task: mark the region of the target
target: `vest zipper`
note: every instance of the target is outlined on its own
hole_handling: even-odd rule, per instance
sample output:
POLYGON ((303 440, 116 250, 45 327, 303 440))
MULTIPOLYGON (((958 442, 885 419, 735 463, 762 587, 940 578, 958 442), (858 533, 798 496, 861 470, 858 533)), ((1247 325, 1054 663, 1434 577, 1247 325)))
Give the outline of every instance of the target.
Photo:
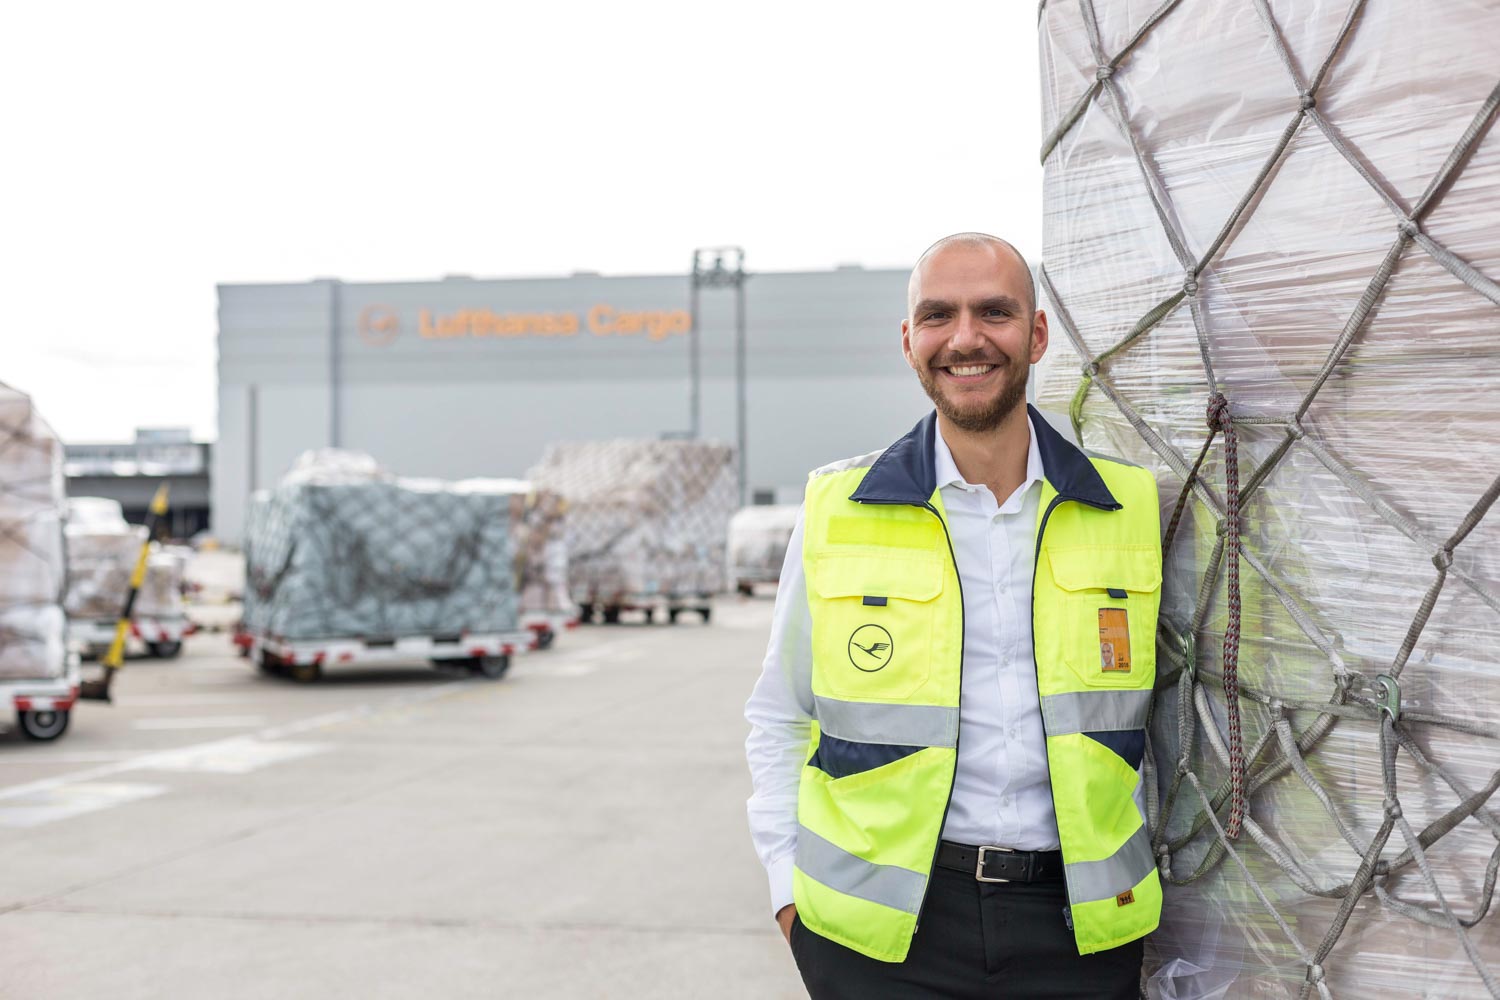
POLYGON ((959 715, 955 722, 955 763, 943 812, 940 822, 922 898, 913 931, 914 936, 920 928, 921 918, 934 876, 937 858, 956 783, 956 773, 961 724, 962 682, 962 668, 966 639, 966 614, 963 597, 963 588, 951 537, 946 521, 929 501, 918 505, 930 511, 938 520, 943 529, 959 589, 960 631, 960 663, 958 708, 959 715))
MULTIPOLYGON (((962 583, 949 529, 943 517, 929 501, 904 504, 928 510, 937 518, 943 530, 959 589, 961 633, 960 638, 960 672, 959 705, 961 718, 962 686, 962 661, 966 643, 966 611, 964 607, 962 583)), ((920 930, 921 914, 930 891, 942 834, 950 808, 956 781, 956 770, 961 724, 955 724, 955 765, 939 828, 939 835, 935 844, 913 934, 920 930)), ((1121 509, 1119 504, 1113 508, 1091 503, 1083 498, 1058 494, 1049 504, 1038 526, 1031 588, 1033 628, 1035 634, 1035 564, 1039 557, 1046 524, 1053 510, 1064 501, 1080 502, 1100 510, 1121 509)), ((1043 749, 1043 761, 1047 769, 1049 789, 1055 807, 1056 797, 1052 782, 1050 763, 1045 743, 1047 726, 1043 717, 1044 744, 1043 749)), ((1040 706, 1041 700, 1039 673, 1035 655, 1035 642, 1033 638, 1033 667, 1040 706)), ((879 504, 883 501, 860 499, 859 503, 879 504)), ((1066 881, 1066 856, 1063 857, 1065 879, 1066 881)), ((901 502, 884 501, 888 504, 901 502)))
MULTIPOLYGON (((1118 504, 1112 508, 1092 503, 1080 497, 1060 494, 1051 500, 1038 525, 1035 546, 1031 592, 1031 610, 1033 629, 1033 668, 1038 697, 1039 709, 1044 700, 1040 688, 1040 673, 1035 650, 1036 623, 1035 618, 1035 587, 1036 571, 1040 556, 1045 528, 1052 512, 1060 504, 1067 501, 1078 502, 1102 510, 1117 510, 1122 508, 1118 504)), ((1041 713, 1044 737, 1043 759, 1047 772, 1049 791, 1056 811, 1056 797, 1050 766, 1050 757, 1046 742, 1048 738, 1045 713, 1041 713)), ((1062 859, 1066 888, 1067 882, 1067 857, 1063 852, 1062 859)), ((1071 904, 1071 891, 1067 895, 1071 904)), ((1059 833, 1059 845, 1061 850, 1061 838, 1059 833)))

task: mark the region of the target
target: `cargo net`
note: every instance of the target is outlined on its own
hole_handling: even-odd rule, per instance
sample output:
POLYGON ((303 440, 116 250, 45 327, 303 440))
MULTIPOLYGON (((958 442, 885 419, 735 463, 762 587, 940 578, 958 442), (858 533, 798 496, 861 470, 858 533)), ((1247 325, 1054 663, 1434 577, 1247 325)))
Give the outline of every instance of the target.
POLYGON ((523 614, 573 615, 576 610, 568 590, 568 566, 566 534, 566 500, 560 495, 549 490, 533 488, 528 482, 525 494, 517 494, 511 498, 512 533, 520 569, 520 609, 523 614))
MULTIPOLYGON (((1396 272, 1421 254, 1493 305, 1500 305, 1500 285, 1424 231, 1424 221, 1450 190, 1497 114, 1500 86, 1489 92, 1430 182, 1409 206, 1318 107, 1319 91, 1366 13, 1366 3, 1353 2, 1323 62, 1305 79, 1266 0, 1254 0, 1254 11, 1288 78, 1291 115, 1256 175, 1202 254, 1193 255, 1168 188, 1131 115, 1115 70, 1180 4, 1170 0, 1152 12, 1117 53, 1106 52, 1093 0, 1078 0, 1083 29, 1098 71, 1089 89, 1063 112, 1042 147, 1044 165, 1086 113, 1102 113, 1129 149, 1160 228, 1185 278, 1107 349, 1091 352, 1045 266, 1039 276, 1054 319, 1082 361, 1082 381, 1072 399, 1071 416, 1080 441, 1089 394, 1097 388, 1183 486, 1164 531, 1164 559, 1170 559, 1186 513, 1202 512, 1217 529, 1193 558, 1203 567, 1189 621, 1173 624, 1164 611, 1157 641, 1164 668, 1158 683, 1158 708, 1176 699, 1177 754, 1163 797, 1155 753, 1148 753, 1143 784, 1162 878, 1180 887, 1205 878, 1229 861, 1265 912, 1242 917, 1268 940, 1283 934, 1301 965, 1299 996, 1332 996, 1324 968, 1357 911, 1369 919, 1371 894, 1384 911, 1453 933, 1488 994, 1500 997, 1500 984, 1470 932, 1491 907, 1500 863, 1496 845, 1481 872, 1466 872, 1467 901, 1440 885, 1433 863, 1434 847, 1468 819, 1500 840, 1500 821, 1487 801, 1500 785, 1500 769, 1479 786, 1429 751, 1444 731, 1490 741, 1500 739, 1495 724, 1402 705, 1401 686, 1408 665, 1431 666, 1413 655, 1445 588, 1469 591, 1484 622, 1463 625, 1494 640, 1500 601, 1493 584, 1454 555, 1500 496, 1500 476, 1491 481, 1450 532, 1434 531, 1387 500, 1381 480, 1361 473, 1302 422, 1330 379, 1349 380, 1361 370, 1346 361, 1396 272), (1208 318, 1199 297, 1218 257, 1259 206, 1294 138, 1305 131, 1327 142, 1389 208, 1395 236, 1295 409, 1283 416, 1240 414, 1215 371, 1208 318), (1385 525, 1431 556, 1430 581, 1394 654, 1354 655, 1293 581, 1273 571, 1267 554, 1243 546, 1246 506, 1280 465, 1299 450, 1310 455, 1385 525), (1196 455, 1169 442, 1123 394, 1110 368, 1186 306, 1207 385, 1207 432, 1196 455), (1288 617, 1331 667, 1333 684, 1325 699, 1243 683, 1239 662, 1243 604, 1242 563, 1253 571, 1245 584, 1288 617), (1361 830, 1318 772, 1317 756, 1339 727, 1374 728, 1378 744, 1381 805, 1377 828, 1361 830), (1351 853, 1352 869, 1331 873, 1319 845, 1295 844, 1283 826, 1256 817, 1281 782, 1305 785, 1351 853), (1338 903, 1325 928, 1284 915, 1297 894, 1264 884, 1272 865, 1303 893, 1338 903), (1223 578, 1227 617, 1220 650, 1198 650, 1223 578), (1248 430, 1264 443, 1280 438, 1258 463, 1241 470, 1241 436, 1248 430), (1401 797, 1413 787, 1442 812, 1414 823, 1401 797), (1401 878, 1419 878, 1426 898, 1420 903, 1398 897, 1401 878), (1248 746, 1242 710, 1263 726, 1248 746), (1213 652, 1222 652, 1222 669, 1214 671, 1213 652), (1178 808, 1191 820, 1173 824, 1178 808)), ((1421 967, 1423 954, 1375 956, 1374 975, 1391 975, 1377 990, 1402 992, 1403 960, 1421 967)), ((1483 771, 1500 764, 1500 745, 1490 742, 1483 771)), ((1426 996, 1441 983, 1411 984, 1426 996)), ((1154 744, 1171 721, 1157 718, 1154 744)))
POLYGON ((254 500, 247 521, 247 626, 258 632, 285 639, 352 637, 383 639, 419 635, 457 635, 470 632, 506 631, 516 628, 516 569, 511 539, 512 497, 497 494, 461 493, 446 489, 408 489, 392 482, 355 482, 332 485, 286 484, 254 500))
POLYGON ((62 517, 64 498, 61 445, 52 430, 34 410, 29 397, 0 382, 0 679, 59 677, 64 671, 62 592, 66 582, 62 517))
POLYGON ((722 591, 726 578, 726 540, 729 521, 738 506, 733 447, 700 441, 615 440, 553 444, 527 476, 530 481, 565 498, 567 506, 566 534, 569 584, 573 599, 581 605, 614 605, 663 600, 705 599, 722 591))

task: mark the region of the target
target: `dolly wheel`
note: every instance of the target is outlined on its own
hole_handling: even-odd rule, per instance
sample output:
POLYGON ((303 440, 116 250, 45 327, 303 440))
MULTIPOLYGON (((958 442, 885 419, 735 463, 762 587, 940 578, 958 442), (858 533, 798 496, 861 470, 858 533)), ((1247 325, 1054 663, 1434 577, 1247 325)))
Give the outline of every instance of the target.
POLYGON ((668 623, 675 625, 678 621, 679 616, 682 609, 674 607, 668 609, 668 623))
POLYGON ((537 637, 537 649, 542 650, 550 648, 553 644, 557 635, 550 627, 541 631, 537 637))
POLYGON ((71 713, 65 710, 18 711, 18 721, 23 734, 31 740, 48 741, 58 738, 66 731, 71 713))
POLYGON ((489 680, 498 680, 504 677, 510 668, 510 658, 507 654, 475 656, 471 661, 470 670, 475 674, 489 680))
POLYGON ((602 622, 607 625, 619 625, 621 609, 619 606, 605 606, 602 612, 602 622))
POLYGON ((147 642, 148 651, 153 657, 161 659, 173 659, 180 655, 183 643, 179 640, 166 640, 159 642, 147 642))
POLYGON ((702 606, 697 609, 704 624, 710 624, 712 611, 711 606, 702 606))

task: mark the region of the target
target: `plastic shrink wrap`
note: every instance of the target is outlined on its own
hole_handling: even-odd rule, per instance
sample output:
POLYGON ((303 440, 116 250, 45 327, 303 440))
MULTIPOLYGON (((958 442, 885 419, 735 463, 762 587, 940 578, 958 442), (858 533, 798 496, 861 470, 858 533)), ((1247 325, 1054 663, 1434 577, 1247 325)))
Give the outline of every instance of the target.
POLYGON ((65 621, 61 604, 66 572, 63 531, 65 496, 62 443, 34 408, 28 396, 0 382, 0 680, 62 677, 66 666, 65 621))
POLYGON ((725 547, 728 521, 738 506, 733 447, 708 442, 615 440, 551 445, 527 478, 538 487, 559 494, 567 503, 566 535, 570 590, 577 604, 620 603, 643 599, 700 597, 723 590, 726 572, 725 547))
POLYGON ((1040 10, 1045 181, 1043 303, 1051 319, 1051 348, 1036 374, 1039 404, 1074 416, 1084 446, 1151 467, 1159 478, 1164 523, 1208 435, 1210 397, 1222 392, 1232 427, 1239 488, 1238 678, 1247 807, 1238 837, 1226 839, 1233 803, 1224 649, 1231 628, 1228 434, 1220 426, 1167 554, 1147 789, 1159 858, 1171 876, 1162 924, 1147 949, 1150 994, 1162 997, 1464 997, 1493 995, 1500 970, 1500 926, 1492 905, 1500 811, 1489 795, 1500 781, 1500 516, 1484 516, 1500 487, 1500 130, 1493 128, 1500 76, 1500 5, 1203 0, 1193 4, 1052 0, 1040 10), (1380 674, 1397 679, 1384 701, 1400 718, 1382 723, 1380 674))
POLYGON ((759 582, 775 582, 779 579, 791 534, 794 529, 800 509, 799 505, 759 505, 740 509, 730 520, 728 542, 730 581, 741 589, 759 582))
POLYGON ((285 639, 342 638, 386 639, 407 636, 444 636, 513 630, 517 624, 514 554, 511 532, 512 493, 479 485, 395 478, 364 454, 325 450, 305 453, 275 489, 254 495, 247 513, 245 536, 246 578, 244 621, 249 632, 285 639))
POLYGON ((472 479, 456 482, 453 487, 461 491, 493 492, 510 497, 508 513, 516 566, 516 580, 521 615, 571 615, 577 611, 568 592, 567 577, 566 503, 560 495, 524 480, 504 479, 472 479))
MULTIPOLYGON (((118 501, 105 498, 81 497, 69 499, 66 530, 68 581, 64 607, 70 619, 114 620, 119 617, 128 595, 130 578, 147 534, 144 526, 128 524, 118 501)), ((184 563, 179 557, 158 550, 153 542, 153 551, 148 555, 147 570, 132 610, 135 617, 171 618, 184 616, 181 592, 184 563)))

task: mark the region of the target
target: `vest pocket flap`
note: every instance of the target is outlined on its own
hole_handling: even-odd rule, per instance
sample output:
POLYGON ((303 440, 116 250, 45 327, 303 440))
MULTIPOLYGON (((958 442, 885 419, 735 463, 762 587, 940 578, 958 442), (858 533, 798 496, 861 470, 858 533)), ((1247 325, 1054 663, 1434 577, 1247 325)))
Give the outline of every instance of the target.
POLYGON ((1066 591, 1119 588, 1127 591, 1154 592, 1161 584, 1160 547, 1151 545, 1093 545, 1051 548, 1047 550, 1050 569, 1057 586, 1066 591))
POLYGON ((810 585, 817 594, 827 599, 855 597, 895 598, 919 602, 932 600, 942 591, 943 565, 937 557, 924 553, 895 551, 847 553, 826 553, 814 557, 810 585))

